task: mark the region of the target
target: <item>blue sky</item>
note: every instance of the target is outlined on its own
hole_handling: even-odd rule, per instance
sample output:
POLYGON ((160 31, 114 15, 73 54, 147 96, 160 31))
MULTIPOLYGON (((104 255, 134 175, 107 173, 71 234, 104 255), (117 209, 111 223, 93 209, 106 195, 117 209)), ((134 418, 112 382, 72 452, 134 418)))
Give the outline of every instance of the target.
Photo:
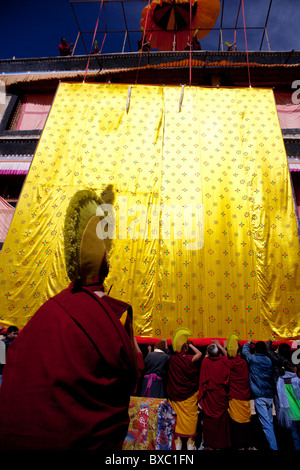
MULTIPOLYGON (((50 0, 46 2, 39 0, 1 0, 0 7, 0 59, 39 57, 52 57, 58 55, 58 46, 61 36, 65 36, 69 42, 75 43, 78 32, 78 28, 71 4, 68 0, 50 0)), ((267 30, 271 50, 283 51, 300 50, 300 36, 299 32, 300 16, 300 9, 299 0, 273 0, 268 23, 267 30)), ((98 30, 104 31, 106 22, 107 29, 115 32, 107 33, 102 51, 104 53, 121 52, 124 40, 124 32, 116 32, 125 30, 125 22, 121 2, 105 2, 105 17, 102 9, 98 30)), ((124 1, 124 8, 128 29, 131 30, 129 37, 131 51, 136 52, 140 26, 141 12, 147 1, 124 1)), ((269 0, 244 0, 246 26, 260 28, 264 26, 269 5, 269 0)), ((72 3, 81 31, 94 31, 99 11, 100 3, 87 3, 72 3)), ((224 7, 223 28, 233 28, 236 22, 239 0, 225 0, 224 7)), ((262 30, 247 30, 248 50, 259 50, 263 32, 262 30)), ((213 31, 201 41, 202 49, 213 50, 218 50, 219 42, 219 31, 213 31)), ((237 45, 239 50, 245 50, 244 31, 240 30, 237 34, 237 45)), ((83 36, 87 51, 90 52, 93 33, 85 33, 83 36)), ((80 37, 74 54, 86 54, 83 42, 80 37)), ((223 30, 224 41, 233 42, 233 31, 223 30)), ((104 34, 99 32, 96 38, 100 48, 104 34)), ((243 27, 242 11, 240 11, 238 27, 243 27)), ((261 50, 268 50, 268 45, 265 37, 261 50)), ((221 16, 219 16, 215 28, 220 26, 221 16)), ((124 51, 130 52, 128 40, 124 51)))

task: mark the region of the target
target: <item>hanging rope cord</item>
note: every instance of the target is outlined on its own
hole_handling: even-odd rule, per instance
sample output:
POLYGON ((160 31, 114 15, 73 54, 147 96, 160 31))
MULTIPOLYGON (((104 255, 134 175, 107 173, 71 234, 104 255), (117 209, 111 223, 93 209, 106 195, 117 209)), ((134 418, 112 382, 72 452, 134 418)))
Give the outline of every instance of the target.
POLYGON ((191 87, 192 75, 192 0, 190 0, 190 37, 190 43, 189 60, 189 84, 191 87))
MULTIPOLYGON (((102 0, 100 6, 98 17, 97 19, 95 28, 92 42, 91 47, 90 53, 88 59, 83 82, 84 84, 87 74, 91 57, 97 31, 100 17, 100 14, 103 6, 104 0, 102 0)), ((101 46, 100 53, 101 53, 103 47, 104 41, 106 37, 106 32, 101 46)), ((105 20, 105 27, 106 25, 106 18, 105 20)))
POLYGON ((242 4, 243 18, 244 27, 245 45, 246 49, 247 63, 248 73, 249 87, 251 87, 250 70, 249 59, 247 43, 246 26, 245 17, 244 4, 244 0, 242 0, 242 4))
POLYGON ((236 27, 237 29, 238 19, 239 17, 241 4, 242 0, 240 0, 239 5, 236 21, 235 25, 234 40, 234 50, 236 50, 236 36, 237 32, 236 27))
MULTIPOLYGON (((150 4, 151 0, 148 0, 147 12, 146 17, 145 25, 142 38, 142 43, 139 56, 139 60, 137 72, 135 84, 137 84, 139 71, 140 69, 141 59, 143 51, 143 49, 145 41, 146 34, 148 22, 148 18, 150 9, 150 4)), ((151 40, 151 36, 150 35, 149 41, 151 40)))
POLYGON ((107 24, 105 12, 105 4, 103 7, 104 18, 105 26, 105 34, 103 38, 103 39, 99 53, 102 53, 103 46, 107 35, 107 24))

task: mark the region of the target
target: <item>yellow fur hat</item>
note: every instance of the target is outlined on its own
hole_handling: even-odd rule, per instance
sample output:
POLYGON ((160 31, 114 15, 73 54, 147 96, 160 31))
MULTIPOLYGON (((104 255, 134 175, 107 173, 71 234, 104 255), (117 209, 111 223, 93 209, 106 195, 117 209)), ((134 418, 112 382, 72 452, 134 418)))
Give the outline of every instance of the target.
POLYGON ((237 355, 239 346, 238 339, 239 339, 237 334, 233 332, 229 334, 227 341, 227 348, 228 356, 233 357, 234 357, 237 355))
POLYGON ((97 282, 100 268, 105 257, 106 251, 106 242, 97 235, 97 226, 103 217, 97 214, 97 207, 103 203, 102 199, 92 190, 79 190, 72 198, 66 212, 64 228, 64 244, 66 268, 69 279, 73 282, 81 280, 82 284, 87 285, 97 282))
POLYGON ((174 351, 179 352, 180 352, 183 345, 183 344, 187 342, 188 338, 192 336, 192 332, 189 329, 180 327, 174 333, 172 339, 172 347, 174 351))

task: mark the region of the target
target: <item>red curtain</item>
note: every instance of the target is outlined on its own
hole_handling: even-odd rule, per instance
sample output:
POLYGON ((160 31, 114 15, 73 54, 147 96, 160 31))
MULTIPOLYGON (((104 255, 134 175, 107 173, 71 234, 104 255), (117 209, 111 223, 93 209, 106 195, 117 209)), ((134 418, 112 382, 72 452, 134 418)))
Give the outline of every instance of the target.
POLYGON ((298 104, 296 102, 300 100, 296 96, 291 93, 276 92, 274 93, 275 97, 276 105, 279 121, 282 129, 300 128, 300 103, 298 104))
POLYGON ((16 130, 34 130, 43 129, 48 115, 50 110, 53 99, 53 95, 45 95, 29 94, 24 97, 22 104, 21 112, 16 126, 16 130))

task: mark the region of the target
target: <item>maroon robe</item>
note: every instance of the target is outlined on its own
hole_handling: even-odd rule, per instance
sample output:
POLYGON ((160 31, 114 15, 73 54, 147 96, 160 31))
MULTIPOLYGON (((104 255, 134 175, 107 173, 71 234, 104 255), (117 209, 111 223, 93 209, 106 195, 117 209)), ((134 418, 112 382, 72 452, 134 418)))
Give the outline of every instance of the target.
POLYGON ((214 418, 219 418, 227 410, 228 406, 229 378, 229 367, 228 358, 225 356, 221 356, 217 357, 205 357, 202 362, 200 374, 199 391, 199 402, 201 407, 205 414, 214 418))
POLYGON ((136 382, 136 369, 133 346, 128 333, 117 317, 130 306, 106 296, 100 298, 84 287, 80 292, 73 292, 71 286, 47 301, 36 313, 21 332, 16 341, 11 345, 7 355, 7 362, 4 369, 2 386, 0 390, 0 449, 91 449, 120 450, 128 428, 128 408, 130 397, 136 382))
MULTIPOLYGON (((237 355, 237 356, 229 358, 230 374, 230 379, 229 400, 233 399, 245 401, 249 401, 251 397, 248 365, 246 360, 237 355)), ((251 422, 240 423, 230 418, 230 430, 231 444, 233 448, 241 449, 242 448, 246 449, 251 447, 252 438, 251 433, 251 422)))
POLYGON ((167 395, 172 401, 182 401, 187 399, 193 395, 197 391, 199 378, 197 366, 192 361, 194 355, 188 354, 181 352, 177 352, 171 356, 169 364, 168 378, 167 395))
POLYGON ((230 444, 229 417, 227 411, 228 407, 229 389, 229 362, 227 356, 221 356, 217 357, 205 357, 202 362, 200 373, 199 390, 199 403, 203 412, 203 430, 204 446, 214 448, 227 448, 230 444))
POLYGON ((251 396, 250 389, 249 373, 248 366, 246 360, 238 356, 229 359, 230 373, 230 380, 229 399, 245 400, 246 401, 250 400, 251 396))

